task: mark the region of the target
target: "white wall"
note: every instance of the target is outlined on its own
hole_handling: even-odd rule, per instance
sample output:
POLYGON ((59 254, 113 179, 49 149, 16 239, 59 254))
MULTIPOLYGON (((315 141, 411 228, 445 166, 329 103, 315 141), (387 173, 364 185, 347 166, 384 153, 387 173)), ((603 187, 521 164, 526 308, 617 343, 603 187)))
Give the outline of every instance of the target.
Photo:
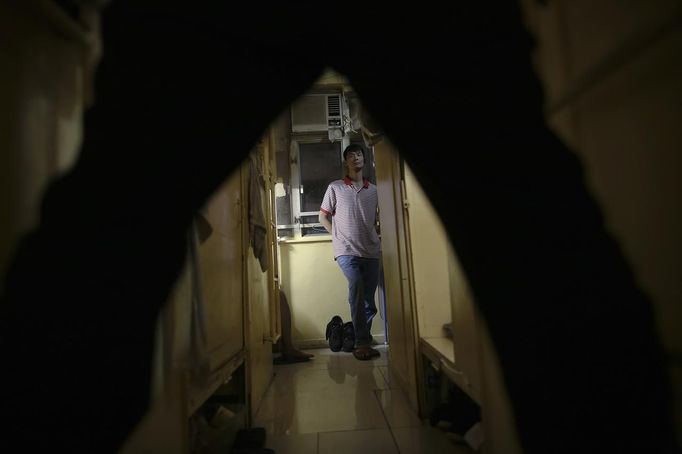
MULTIPOLYGON (((292 311, 292 340, 300 348, 326 347, 325 333, 326 325, 334 315, 340 315, 344 322, 351 321, 348 299, 347 280, 333 258, 331 239, 327 236, 321 239, 310 241, 302 240, 298 242, 279 242, 281 266, 281 287, 287 296, 292 311)), ((383 342, 384 324, 378 313, 373 322, 372 334, 377 342, 383 342)), ((375 299, 378 308, 380 303, 376 294, 375 299)))

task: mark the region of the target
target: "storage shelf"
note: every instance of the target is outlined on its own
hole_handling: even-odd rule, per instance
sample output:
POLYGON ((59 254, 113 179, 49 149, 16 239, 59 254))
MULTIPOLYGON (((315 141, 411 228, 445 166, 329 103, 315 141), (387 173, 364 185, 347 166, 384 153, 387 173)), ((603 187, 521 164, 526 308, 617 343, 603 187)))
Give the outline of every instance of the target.
POLYGON ((475 401, 480 404, 480 396, 475 391, 466 375, 455 365, 455 356, 453 340, 445 337, 433 337, 431 338, 420 338, 420 345, 421 353, 429 359, 433 365, 447 377, 452 382, 465 392, 475 401))
POLYGON ((211 372, 206 384, 201 388, 191 387, 188 405, 189 414, 193 414, 219 387, 229 381, 232 375, 245 361, 245 351, 242 349, 215 370, 211 372))
POLYGON ((448 361, 454 367, 455 360, 454 345, 452 339, 444 337, 430 337, 428 338, 420 338, 423 348, 423 353, 433 360, 438 361, 442 358, 448 361))

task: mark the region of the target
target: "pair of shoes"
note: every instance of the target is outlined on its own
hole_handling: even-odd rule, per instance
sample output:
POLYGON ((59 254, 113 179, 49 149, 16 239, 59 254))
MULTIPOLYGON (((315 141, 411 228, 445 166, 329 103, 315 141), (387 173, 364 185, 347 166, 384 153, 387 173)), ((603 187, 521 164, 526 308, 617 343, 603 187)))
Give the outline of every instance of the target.
POLYGON ((342 350, 345 352, 353 352, 355 345, 355 334, 354 327, 352 321, 348 321, 343 326, 343 339, 342 350))
POLYGON ((357 347, 354 351, 353 349, 353 354, 356 359, 365 361, 366 360, 370 360, 374 358, 380 357, 380 352, 368 346, 357 347))
POLYGON ((339 315, 335 315, 327 325, 326 330, 326 338, 328 342, 330 348, 332 352, 337 352, 341 350, 343 346, 343 339, 344 325, 343 321, 339 315))
POLYGON ((330 348, 334 353, 342 350, 345 352, 352 352, 355 345, 355 335, 353 323, 352 321, 344 323, 342 319, 339 315, 334 315, 327 325, 326 330, 326 337, 330 348))

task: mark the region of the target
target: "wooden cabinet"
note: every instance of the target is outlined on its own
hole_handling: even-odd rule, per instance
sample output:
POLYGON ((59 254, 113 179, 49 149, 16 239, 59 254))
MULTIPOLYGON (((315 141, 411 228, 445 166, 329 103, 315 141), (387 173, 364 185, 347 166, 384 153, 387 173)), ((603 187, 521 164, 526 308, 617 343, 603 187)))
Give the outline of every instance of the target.
POLYGON ((408 267, 407 245, 405 233, 405 220, 403 213, 402 184, 399 157, 390 144, 383 140, 374 147, 379 206, 382 252, 382 263, 384 275, 384 289, 386 300, 386 314, 391 356, 389 367, 409 399, 414 408, 418 408, 418 388, 416 368, 416 336, 412 298, 410 272, 408 267))
POLYGON ((455 251, 451 247, 442 223, 408 165, 401 161, 399 154, 389 143, 382 142, 374 146, 379 197, 383 260, 391 357, 389 366, 422 418, 428 419, 437 407, 442 406, 447 392, 454 384, 459 395, 482 421, 471 426, 463 438, 474 448, 487 453, 516 454, 520 450, 510 406, 493 346, 484 323, 477 311, 455 251))

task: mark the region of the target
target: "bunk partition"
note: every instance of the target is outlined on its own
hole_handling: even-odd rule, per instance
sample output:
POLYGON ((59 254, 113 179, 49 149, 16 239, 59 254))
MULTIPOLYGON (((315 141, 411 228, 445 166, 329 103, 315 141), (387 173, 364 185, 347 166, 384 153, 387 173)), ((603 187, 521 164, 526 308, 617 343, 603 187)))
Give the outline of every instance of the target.
POLYGON ((468 445, 479 452, 514 454, 520 452, 513 416, 495 351, 484 321, 479 315, 455 250, 451 246, 441 221, 412 171, 389 141, 383 140, 374 146, 379 201, 382 247, 391 359, 389 366, 399 386, 403 389, 422 419, 437 420, 438 412, 451 412, 450 416, 461 418, 473 417, 471 428, 461 434, 468 445), (454 414, 469 411, 468 415, 454 414))

